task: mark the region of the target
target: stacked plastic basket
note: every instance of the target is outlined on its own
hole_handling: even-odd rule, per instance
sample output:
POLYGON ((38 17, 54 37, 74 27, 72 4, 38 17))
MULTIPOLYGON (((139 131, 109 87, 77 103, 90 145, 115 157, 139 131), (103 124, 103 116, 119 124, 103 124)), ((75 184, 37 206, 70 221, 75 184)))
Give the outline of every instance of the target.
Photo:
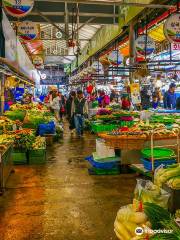
POLYGON ((143 164, 145 169, 151 171, 153 170, 153 166, 152 157, 154 160, 154 169, 158 168, 161 165, 165 166, 170 165, 176 163, 175 155, 176 155, 174 151, 172 149, 164 148, 154 148, 152 151, 150 148, 146 148, 142 150, 141 153, 142 154, 141 161, 143 164))
POLYGON ((115 156, 113 157, 103 158, 99 158, 96 153, 93 153, 92 155, 86 158, 85 159, 89 162, 91 166, 88 170, 90 175, 115 175, 120 173, 120 167, 119 169, 120 163, 120 157, 115 156))

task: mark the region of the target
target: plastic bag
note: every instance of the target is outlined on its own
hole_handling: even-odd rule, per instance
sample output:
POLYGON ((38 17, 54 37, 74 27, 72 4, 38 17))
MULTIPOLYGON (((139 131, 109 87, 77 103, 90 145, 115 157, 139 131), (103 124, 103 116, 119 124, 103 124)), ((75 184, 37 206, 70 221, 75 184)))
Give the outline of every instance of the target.
POLYGON ((168 202, 170 195, 169 193, 155 185, 150 181, 148 180, 141 179, 137 179, 137 184, 134 192, 135 198, 136 199, 143 202, 143 203, 146 202, 154 203, 164 208, 167 208, 168 206, 168 202))
POLYGON ((38 135, 43 136, 45 134, 55 134, 55 129, 56 131, 55 127, 55 123, 54 122, 50 122, 47 124, 40 124, 38 130, 38 135))
POLYGON ((96 152, 98 157, 100 158, 104 158, 115 157, 115 153, 114 149, 111 148, 105 144, 104 140, 100 139, 96 139, 96 152))

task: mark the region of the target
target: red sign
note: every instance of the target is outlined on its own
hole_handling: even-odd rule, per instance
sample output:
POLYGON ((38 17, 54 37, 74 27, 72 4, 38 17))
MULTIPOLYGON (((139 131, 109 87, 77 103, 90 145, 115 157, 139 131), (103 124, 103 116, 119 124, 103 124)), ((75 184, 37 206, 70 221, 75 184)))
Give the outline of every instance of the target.
POLYGON ((171 49, 174 51, 176 51, 176 50, 180 51, 180 43, 172 43, 171 45, 171 49))

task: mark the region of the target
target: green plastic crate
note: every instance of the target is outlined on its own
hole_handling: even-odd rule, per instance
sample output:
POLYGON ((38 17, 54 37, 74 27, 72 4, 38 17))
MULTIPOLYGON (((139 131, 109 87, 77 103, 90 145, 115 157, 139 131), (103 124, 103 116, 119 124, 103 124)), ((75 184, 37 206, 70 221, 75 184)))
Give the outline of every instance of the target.
POLYGON ((116 168, 112 169, 101 169, 95 168, 92 168, 88 169, 90 175, 119 175, 120 173, 120 169, 116 168))
POLYGON ((92 131, 96 133, 101 132, 110 132, 120 127, 118 126, 120 125, 114 124, 103 125, 101 124, 92 124, 91 127, 92 131))
POLYGON ((27 151, 23 150, 13 150, 12 157, 12 158, 14 165, 23 165, 27 164, 28 161, 27 156, 27 151))
MULTIPOLYGON (((175 154, 173 150, 172 149, 164 148, 154 148, 153 152, 153 156, 155 159, 158 158, 156 159, 161 158, 170 158, 174 156, 175 156, 175 154)), ((141 152, 143 156, 143 157, 148 159, 152 157, 151 154, 151 150, 150 148, 146 148, 141 151, 141 152)))
POLYGON ((40 149, 36 150, 29 150, 28 153, 28 161, 30 165, 34 165, 45 164, 46 162, 46 150, 44 149, 40 149))

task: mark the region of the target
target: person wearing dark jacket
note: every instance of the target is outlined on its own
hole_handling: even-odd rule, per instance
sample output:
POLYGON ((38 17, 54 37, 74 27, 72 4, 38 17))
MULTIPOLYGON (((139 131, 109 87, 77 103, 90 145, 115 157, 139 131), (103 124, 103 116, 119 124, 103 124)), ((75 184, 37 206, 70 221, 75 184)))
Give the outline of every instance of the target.
POLYGON ((180 110, 180 97, 178 97, 176 103, 176 110, 180 110))
POLYGON ((169 89, 166 93, 165 91, 164 98, 164 108, 167 109, 175 109, 176 107, 176 97, 175 90, 176 86, 175 83, 171 83, 169 87, 169 89))
POLYGON ((74 115, 74 121, 77 134, 80 138, 82 136, 84 127, 84 118, 87 114, 88 116, 88 104, 86 100, 83 95, 83 93, 80 89, 77 93, 77 97, 74 100, 72 104, 72 114, 70 115, 74 115))
POLYGON ((76 96, 76 92, 75 91, 71 91, 69 97, 66 102, 66 110, 67 118, 69 122, 69 129, 72 130, 75 128, 74 121, 74 116, 72 114, 72 105, 74 100, 76 96))

